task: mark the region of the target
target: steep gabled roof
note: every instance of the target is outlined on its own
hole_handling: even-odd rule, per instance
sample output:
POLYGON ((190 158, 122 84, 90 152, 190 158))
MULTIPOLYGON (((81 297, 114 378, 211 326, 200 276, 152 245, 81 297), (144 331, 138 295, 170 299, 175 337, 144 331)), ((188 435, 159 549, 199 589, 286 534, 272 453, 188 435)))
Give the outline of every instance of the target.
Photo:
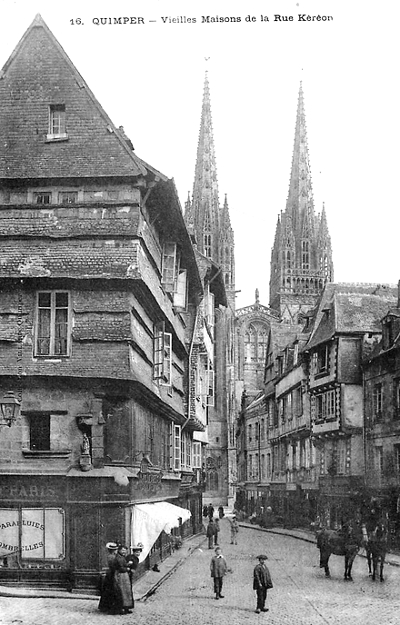
POLYGON ((331 283, 326 286, 321 298, 315 318, 314 325, 310 338, 306 346, 306 350, 331 339, 336 334, 380 333, 381 329, 381 319, 388 309, 397 303, 397 286, 392 285, 331 283))
POLYGON ((146 170, 131 149, 120 130, 115 127, 65 52, 41 17, 37 15, 4 66, 0 75, 0 179, 73 177, 135 176, 146 175, 146 170), (51 105, 65 105, 67 139, 59 141, 48 140, 49 126, 49 110, 51 105))

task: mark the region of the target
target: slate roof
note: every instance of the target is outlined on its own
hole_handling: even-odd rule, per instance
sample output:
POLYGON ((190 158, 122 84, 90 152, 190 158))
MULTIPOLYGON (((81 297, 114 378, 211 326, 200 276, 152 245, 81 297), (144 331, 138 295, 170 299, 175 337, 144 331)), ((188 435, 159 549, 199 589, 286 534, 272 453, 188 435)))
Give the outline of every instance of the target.
POLYGON ((41 17, 37 15, 2 69, 0 76, 0 178, 6 179, 72 177, 135 176, 146 175, 146 169, 127 143, 121 130, 114 125, 41 17), (49 106, 65 104, 67 140, 51 141, 46 140, 49 129, 49 106))
POLYGON ((397 302, 397 285, 364 284, 360 283, 351 284, 343 283, 328 283, 325 288, 319 304, 310 338, 306 346, 307 350, 330 339, 336 334, 346 334, 377 333, 381 332, 381 319, 397 302))

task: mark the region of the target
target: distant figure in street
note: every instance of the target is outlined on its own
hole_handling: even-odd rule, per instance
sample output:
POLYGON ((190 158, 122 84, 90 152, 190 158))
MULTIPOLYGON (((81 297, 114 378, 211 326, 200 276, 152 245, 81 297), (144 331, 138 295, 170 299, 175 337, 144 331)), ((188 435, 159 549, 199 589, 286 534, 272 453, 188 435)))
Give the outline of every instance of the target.
POLYGON ((219 537, 220 527, 219 520, 217 517, 214 521, 215 528, 214 543, 216 547, 219 543, 219 537))
POLYGON ((227 571, 227 566, 226 561, 222 554, 220 546, 215 549, 215 556, 212 557, 210 567, 211 572, 211 576, 214 580, 214 585, 215 599, 225 598, 221 593, 223 584, 223 578, 227 571))
POLYGON ((203 507, 203 517, 207 517, 208 515, 208 507, 206 503, 203 507))
POLYGON ((213 548, 213 544, 215 535, 216 535, 216 531, 215 524, 212 518, 209 521, 206 532, 206 535, 208 539, 208 548, 211 549, 213 548))
POLYGON ((233 518, 229 519, 231 532, 231 544, 233 544, 237 545, 237 536, 239 529, 239 525, 235 515, 233 518))
POLYGON ((222 519, 224 516, 224 509, 222 505, 220 505, 218 509, 219 518, 222 519))
POLYGON ((208 515, 209 519, 213 519, 214 513, 214 508, 211 503, 208 506, 208 515))
POLYGON ((259 563, 255 566, 253 574, 253 588, 256 592, 257 596, 257 606, 255 611, 256 613, 267 612, 269 608, 265 608, 265 604, 267 596, 267 590, 273 587, 271 576, 269 570, 265 564, 267 557, 264 553, 258 556, 259 563))

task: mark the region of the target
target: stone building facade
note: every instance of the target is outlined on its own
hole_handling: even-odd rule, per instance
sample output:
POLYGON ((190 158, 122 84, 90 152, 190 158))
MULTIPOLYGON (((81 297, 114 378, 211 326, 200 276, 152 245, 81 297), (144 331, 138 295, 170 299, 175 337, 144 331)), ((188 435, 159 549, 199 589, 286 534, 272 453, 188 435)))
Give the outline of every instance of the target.
POLYGON ((370 353, 371 347, 380 339, 381 327, 380 320, 387 310, 396 303, 396 292, 393 286, 337 283, 326 286, 315 316, 313 329, 305 348, 309 361, 308 387, 311 401, 312 436, 319 453, 319 515, 323 523, 332 527, 338 526, 361 510, 364 494, 364 391, 361 365, 365 355, 370 353))
POLYGON ((139 518, 151 519, 160 530, 145 542, 138 575, 168 553, 168 538, 162 530, 164 515, 182 536, 199 531, 202 521, 201 453, 192 433, 207 430, 206 413, 202 406, 214 392, 210 376, 200 385, 213 366, 213 353, 204 359, 210 340, 204 331, 207 323, 199 308, 207 306, 209 323, 214 324, 215 309, 226 306, 225 286, 215 278, 216 271, 202 271, 186 228, 174 183, 134 154, 131 142, 111 121, 40 16, 36 17, 2 69, 0 84, 0 262, 0 394, 13 391, 21 405, 21 414, 11 428, 3 428, 0 448, 1 576, 4 582, 44 583, 68 587, 95 587, 106 561, 105 542, 117 539, 130 545, 143 539, 139 518), (195 377, 203 395, 197 403, 195 377))
POLYGON ((400 362, 399 358, 400 310, 398 299, 396 306, 387 309, 381 320, 382 337, 364 357, 363 368, 364 397, 365 407, 364 419, 365 437, 365 482, 367 496, 376 500, 382 511, 389 519, 391 538, 398 549, 400 542, 400 362))

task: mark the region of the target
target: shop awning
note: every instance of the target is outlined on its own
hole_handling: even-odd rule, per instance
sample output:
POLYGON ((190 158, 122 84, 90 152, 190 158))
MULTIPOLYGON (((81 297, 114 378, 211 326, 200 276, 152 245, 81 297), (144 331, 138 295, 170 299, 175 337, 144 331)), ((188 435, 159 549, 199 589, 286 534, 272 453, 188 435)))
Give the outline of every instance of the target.
POLYGON ((173 527, 179 527, 180 522, 185 523, 191 516, 191 512, 188 510, 167 502, 159 502, 153 503, 139 504, 132 506, 131 533, 131 547, 140 543, 144 546, 138 561, 142 562, 146 558, 156 540, 162 531, 170 533, 173 527))

